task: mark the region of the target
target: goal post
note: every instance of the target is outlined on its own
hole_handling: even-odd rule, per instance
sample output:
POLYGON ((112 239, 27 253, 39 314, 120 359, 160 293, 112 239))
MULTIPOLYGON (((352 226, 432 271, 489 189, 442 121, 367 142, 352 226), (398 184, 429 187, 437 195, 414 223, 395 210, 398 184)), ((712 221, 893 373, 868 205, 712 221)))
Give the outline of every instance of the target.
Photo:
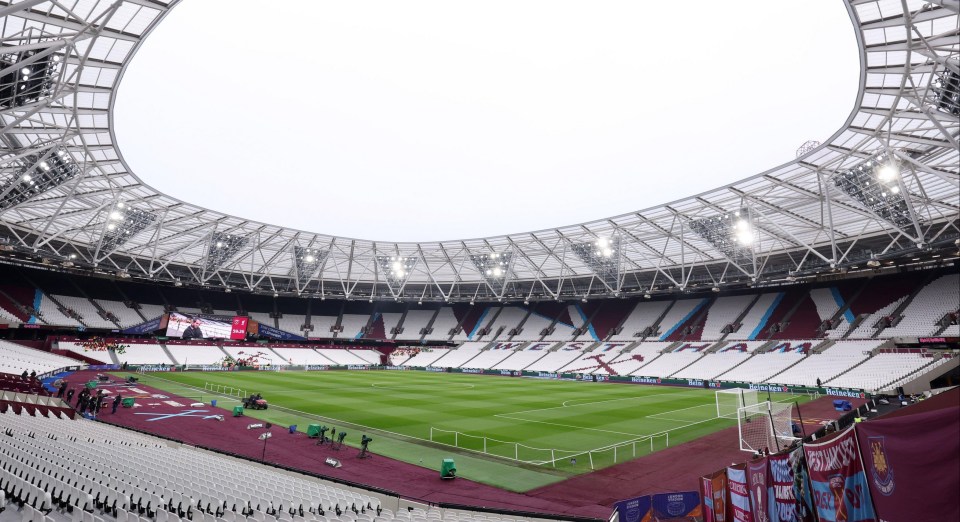
POLYGON ((740 445, 741 450, 753 453, 766 449, 769 453, 774 453, 787 446, 797 439, 793 433, 792 413, 793 403, 765 402, 739 408, 737 414, 740 445))
POLYGON ((715 396, 717 413, 717 418, 723 418, 734 419, 738 418, 738 410, 741 408, 755 405, 759 403, 759 396, 756 390, 740 388, 733 388, 731 389, 719 390, 715 392, 715 396))

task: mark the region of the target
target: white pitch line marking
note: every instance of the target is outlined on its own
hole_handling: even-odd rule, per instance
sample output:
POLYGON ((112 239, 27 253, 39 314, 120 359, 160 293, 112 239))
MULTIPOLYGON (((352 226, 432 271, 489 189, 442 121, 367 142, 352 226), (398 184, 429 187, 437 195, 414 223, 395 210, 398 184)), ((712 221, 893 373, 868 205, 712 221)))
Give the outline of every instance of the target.
POLYGON ((513 412, 509 412, 509 414, 514 414, 527 413, 541 411, 546 411, 565 408, 569 408, 613 402, 629 400, 641 400, 647 398, 670 395, 675 396, 681 396, 689 392, 673 392, 669 393, 654 394, 634 397, 628 397, 581 403, 573 405, 568 405, 567 403, 584 399, 573 399, 563 402, 561 406, 542 408, 513 412))

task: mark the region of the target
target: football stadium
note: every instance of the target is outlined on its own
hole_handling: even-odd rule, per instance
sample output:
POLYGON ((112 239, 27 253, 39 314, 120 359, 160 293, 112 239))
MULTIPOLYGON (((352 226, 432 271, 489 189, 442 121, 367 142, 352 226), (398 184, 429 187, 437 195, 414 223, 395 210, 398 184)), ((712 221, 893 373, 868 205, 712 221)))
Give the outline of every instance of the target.
POLYGON ((358 3, 361 15, 328 3, 179 0, 0 0, 0 522, 524 522, 529 521, 896 522, 960 520, 960 137, 960 4, 955 0, 838 0, 793 4, 774 21, 738 2, 613 8, 574 1, 454 6, 449 3, 358 3), (730 33, 758 24, 750 49, 731 54, 705 28, 727 24, 730 33), (636 47, 624 58, 596 43, 621 34, 636 47), (851 59, 835 72, 822 57, 797 65, 825 48, 851 59), (504 78, 490 78, 472 52, 488 52, 504 78), (749 138, 735 120, 753 114, 763 129, 749 138), (643 82, 620 84, 618 69, 642 72, 643 82), (647 84, 636 107, 617 96, 647 84), (705 100, 678 100, 671 91, 701 93, 705 100), (837 111, 824 98, 849 90, 837 111), (831 24, 840 28, 843 45, 828 42, 831 24), (501 105, 516 94, 522 107, 501 105))

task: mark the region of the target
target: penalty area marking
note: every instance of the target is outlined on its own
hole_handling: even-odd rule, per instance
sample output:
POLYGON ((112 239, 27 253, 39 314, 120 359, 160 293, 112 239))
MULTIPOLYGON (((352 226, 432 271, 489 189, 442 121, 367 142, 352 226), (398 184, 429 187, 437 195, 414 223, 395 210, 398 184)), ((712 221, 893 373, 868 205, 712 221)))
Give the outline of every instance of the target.
MULTIPOLYGON (((379 382, 375 382, 370 384, 371 387, 381 389, 396 389, 400 390, 413 389, 428 387, 437 387, 433 384, 395 384, 379 382)), ((442 386, 445 388, 454 387, 458 386, 465 389, 471 389, 475 388, 475 384, 465 383, 449 383, 442 386)))

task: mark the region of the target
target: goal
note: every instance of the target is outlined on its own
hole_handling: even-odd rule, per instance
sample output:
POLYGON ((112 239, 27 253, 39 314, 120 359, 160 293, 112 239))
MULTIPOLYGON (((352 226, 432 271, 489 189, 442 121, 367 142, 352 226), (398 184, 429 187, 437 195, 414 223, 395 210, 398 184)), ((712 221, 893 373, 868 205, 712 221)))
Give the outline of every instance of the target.
POLYGON ((759 403, 758 392, 754 390, 739 388, 732 388, 734 389, 719 390, 715 392, 716 398, 717 417, 733 419, 738 418, 738 410, 743 407, 755 405, 759 403))
POLYGON ((792 422, 792 403, 764 402, 756 404, 738 408, 738 424, 741 451, 755 452, 767 449, 770 453, 774 453, 788 446, 798 439, 793 435, 792 422))

